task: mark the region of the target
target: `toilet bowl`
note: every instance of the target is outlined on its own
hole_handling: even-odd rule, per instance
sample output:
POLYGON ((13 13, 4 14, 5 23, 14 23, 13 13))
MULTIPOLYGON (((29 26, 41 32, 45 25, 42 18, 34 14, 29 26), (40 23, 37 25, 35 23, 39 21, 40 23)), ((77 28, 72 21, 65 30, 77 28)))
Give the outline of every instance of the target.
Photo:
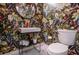
POLYGON ((50 44, 47 50, 47 53, 50 55, 67 55, 68 50, 68 46, 61 43, 53 43, 51 44, 50 44))
POLYGON ((65 45, 61 43, 53 43, 49 45, 48 45, 44 43, 41 44, 41 46, 40 44, 38 49, 42 49, 38 51, 40 51, 40 54, 45 55, 67 55, 68 51, 68 45, 65 45))

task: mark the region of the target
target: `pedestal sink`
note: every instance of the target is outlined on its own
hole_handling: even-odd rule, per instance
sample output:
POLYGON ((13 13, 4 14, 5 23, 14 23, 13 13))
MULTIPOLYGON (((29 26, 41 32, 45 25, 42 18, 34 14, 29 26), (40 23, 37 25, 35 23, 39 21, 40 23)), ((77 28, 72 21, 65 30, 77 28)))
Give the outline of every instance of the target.
POLYGON ((41 30, 41 28, 37 27, 31 27, 29 28, 19 28, 20 32, 23 33, 35 32, 40 32, 41 30))
MULTIPOLYGON (((41 28, 35 27, 32 27, 28 28, 19 28, 20 33, 24 34, 25 33, 34 33, 42 31, 41 30, 41 28)), ((21 45, 25 45, 28 46, 29 45, 29 41, 22 40, 19 42, 21 45)), ((23 51, 18 52, 21 53, 23 51)), ((20 36, 23 37, 23 35, 20 36)))

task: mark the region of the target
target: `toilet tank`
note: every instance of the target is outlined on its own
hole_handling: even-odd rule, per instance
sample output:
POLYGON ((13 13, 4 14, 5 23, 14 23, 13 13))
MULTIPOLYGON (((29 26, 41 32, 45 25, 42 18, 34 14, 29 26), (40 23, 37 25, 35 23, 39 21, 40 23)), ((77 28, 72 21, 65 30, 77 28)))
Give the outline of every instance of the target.
POLYGON ((74 45, 75 41, 75 37, 77 32, 76 30, 64 30, 58 29, 58 36, 59 42, 60 42, 67 45, 74 45))

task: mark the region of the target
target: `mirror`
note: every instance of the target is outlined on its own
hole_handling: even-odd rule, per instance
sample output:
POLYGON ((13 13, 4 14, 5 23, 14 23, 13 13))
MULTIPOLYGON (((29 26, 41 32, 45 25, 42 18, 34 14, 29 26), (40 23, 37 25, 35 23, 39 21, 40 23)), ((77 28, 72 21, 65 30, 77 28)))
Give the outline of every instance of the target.
POLYGON ((16 6, 16 10, 21 17, 24 18, 31 18, 35 15, 36 9, 35 4, 33 3, 17 3, 16 6))

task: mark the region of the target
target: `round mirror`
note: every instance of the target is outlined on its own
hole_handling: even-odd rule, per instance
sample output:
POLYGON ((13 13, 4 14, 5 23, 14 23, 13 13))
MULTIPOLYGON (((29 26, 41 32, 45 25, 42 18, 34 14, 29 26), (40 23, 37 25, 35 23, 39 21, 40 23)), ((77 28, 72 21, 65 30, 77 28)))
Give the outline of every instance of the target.
POLYGON ((21 17, 26 18, 30 18, 34 16, 36 11, 35 8, 36 10, 35 4, 33 3, 17 3, 16 6, 16 10, 21 17))

